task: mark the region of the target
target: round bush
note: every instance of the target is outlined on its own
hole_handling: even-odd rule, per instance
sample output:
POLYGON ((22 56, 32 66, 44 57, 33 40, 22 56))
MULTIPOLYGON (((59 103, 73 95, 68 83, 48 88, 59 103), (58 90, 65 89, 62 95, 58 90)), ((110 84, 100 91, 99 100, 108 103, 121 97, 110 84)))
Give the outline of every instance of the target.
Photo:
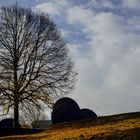
MULTIPOLYGON (((13 128, 14 120, 13 118, 7 118, 0 121, 0 128, 13 128)), ((18 127, 21 127, 20 123, 18 127)))
POLYGON ((0 127, 3 128, 12 128, 13 126, 13 122, 15 121, 11 118, 7 118, 0 121, 0 127))
POLYGON ((66 97, 59 99, 54 105, 53 107, 52 116, 51 115, 52 119, 52 124, 60 123, 65 122, 77 120, 78 118, 77 111, 78 113, 80 109, 78 105, 73 99, 66 97))
POLYGON ((93 119, 97 118, 97 117, 96 113, 89 109, 83 108, 85 109, 81 109, 79 112, 79 120, 89 119, 93 119))

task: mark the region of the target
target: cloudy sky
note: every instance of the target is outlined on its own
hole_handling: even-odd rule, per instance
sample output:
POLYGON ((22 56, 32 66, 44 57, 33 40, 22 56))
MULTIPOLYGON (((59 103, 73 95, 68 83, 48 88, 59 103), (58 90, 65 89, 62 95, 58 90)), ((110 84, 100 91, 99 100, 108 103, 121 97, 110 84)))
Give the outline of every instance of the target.
MULTIPOLYGON (((75 100, 79 103, 80 107, 84 107, 89 108, 93 110, 99 115, 106 115, 120 113, 125 112, 129 112, 140 111, 140 0, 17 0, 19 5, 28 8, 32 8, 33 11, 38 12, 43 12, 48 13, 55 22, 62 33, 63 38, 67 41, 67 45, 69 46, 70 52, 72 58, 75 63, 75 68, 78 72, 77 81, 72 96, 75 100)), ((14 3, 14 0, 0 0, 0 5, 10 5, 14 3)))

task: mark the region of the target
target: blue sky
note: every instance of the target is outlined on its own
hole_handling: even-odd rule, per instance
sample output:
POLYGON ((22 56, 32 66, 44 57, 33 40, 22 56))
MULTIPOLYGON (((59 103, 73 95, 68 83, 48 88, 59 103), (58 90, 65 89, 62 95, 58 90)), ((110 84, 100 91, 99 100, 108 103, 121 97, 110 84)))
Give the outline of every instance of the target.
MULTIPOLYGON (((73 59, 75 63, 75 68, 79 73, 75 87, 72 96, 79 104, 82 107, 89 108, 95 111, 99 115, 105 115, 117 113, 139 111, 140 103, 139 104, 140 98, 140 0, 71 0, 18 0, 19 5, 27 8, 31 7, 34 12, 43 12, 48 13, 55 22, 62 33, 63 38, 66 40, 70 50, 70 54, 73 59)), ((0 6, 14 4, 14 0, 0 0, 0 6)))

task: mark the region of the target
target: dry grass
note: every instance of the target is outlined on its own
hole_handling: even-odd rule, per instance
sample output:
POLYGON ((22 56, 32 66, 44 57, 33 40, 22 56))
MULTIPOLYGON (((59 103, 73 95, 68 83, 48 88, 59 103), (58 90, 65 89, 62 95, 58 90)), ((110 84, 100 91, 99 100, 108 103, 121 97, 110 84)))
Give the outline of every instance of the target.
POLYGON ((54 125, 50 127, 42 132, 34 134, 26 135, 18 135, 14 136, 0 137, 0 140, 70 140, 68 139, 75 140, 122 140, 140 140, 140 112, 136 113, 133 113, 116 115, 112 116, 100 117, 95 120, 89 120, 76 122, 60 124, 58 125, 54 125))

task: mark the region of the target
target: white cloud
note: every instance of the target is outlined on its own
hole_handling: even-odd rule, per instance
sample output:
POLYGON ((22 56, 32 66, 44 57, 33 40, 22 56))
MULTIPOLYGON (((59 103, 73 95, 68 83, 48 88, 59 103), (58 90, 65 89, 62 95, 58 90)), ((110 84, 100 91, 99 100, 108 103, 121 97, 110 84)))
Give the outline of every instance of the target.
POLYGON ((114 8, 114 6, 110 1, 106 0, 107 1, 102 1, 103 8, 104 7, 109 8, 114 8))
MULTIPOLYGON (((63 21, 67 23, 62 31, 62 35, 67 38, 71 36, 70 40, 76 40, 75 36, 72 37, 78 30, 80 35, 86 36, 89 40, 85 40, 85 43, 81 42, 68 44, 70 47, 70 51, 75 63, 77 69, 79 74, 78 79, 74 92, 73 97, 77 100, 81 107, 88 107, 98 113, 96 114, 103 115, 124 112, 135 111, 139 111, 140 89, 140 73, 139 75, 140 67, 140 26, 140 16, 135 17, 135 15, 128 19, 123 15, 119 14, 115 14, 112 12, 101 12, 100 8, 104 7, 113 8, 114 5, 108 0, 100 2, 100 3, 95 0, 92 0, 93 8, 84 8, 84 6, 73 5, 69 3, 65 0, 59 2, 56 0, 52 0, 54 1, 46 2, 46 6, 42 7, 44 5, 39 5, 42 10, 43 8, 45 12, 49 12, 53 16, 57 15, 58 19, 63 17, 63 21), (93 7, 99 8, 100 12, 96 12, 93 7), (83 50, 89 48, 85 55, 83 50), (72 32, 69 28, 69 25, 73 27, 72 32)), ((138 0, 124 0, 124 5, 123 6, 134 9, 139 9, 139 5, 138 0)))
POLYGON ((49 14, 55 15, 59 15, 59 7, 58 9, 57 5, 55 5, 51 2, 45 2, 47 3, 43 3, 41 4, 36 6, 34 10, 36 10, 40 12, 44 12, 45 14, 45 12, 49 14))
POLYGON ((68 9, 67 12, 67 22, 71 24, 77 23, 80 24, 86 24, 91 21, 92 18, 94 14, 93 11, 90 10, 82 7, 75 6, 73 7, 68 9))
POLYGON ((113 3, 109 0, 104 0, 100 1, 96 0, 93 0, 89 1, 89 6, 93 5, 91 6, 97 8, 95 9, 104 8, 110 8, 111 9, 115 7, 113 3))
POLYGON ((125 6, 132 9, 140 9, 140 1, 138 0, 123 0, 124 4, 124 6, 125 6))
POLYGON ((91 2, 93 5, 98 7, 100 5, 98 1, 97 3, 97 0, 92 0, 91 2))
POLYGON ((60 29, 62 36, 65 38, 71 36, 69 35, 73 33, 72 32, 68 30, 60 29))
POLYGON ((59 14, 59 16, 63 14, 64 9, 68 7, 69 5, 68 1, 66 0, 56 1, 58 0, 52 0, 54 1, 45 2, 36 6, 34 9, 36 11, 47 13, 53 16, 58 16, 59 14))
POLYGON ((67 11, 68 15, 67 19, 68 23, 77 26, 79 25, 82 26, 81 30, 87 35, 90 40, 87 44, 92 48, 87 56, 89 55, 91 57, 79 57, 78 52, 74 53, 78 58, 76 61, 76 66, 79 71, 79 75, 74 97, 78 100, 81 105, 90 107, 98 113, 101 114, 107 114, 137 110, 138 112, 139 106, 139 101, 140 97, 139 93, 140 87, 140 78, 139 74, 140 68, 140 54, 139 43, 140 45, 139 35, 134 30, 138 29, 133 18, 128 20, 121 16, 116 15, 110 12, 106 12, 98 13, 93 12, 89 9, 82 9, 82 7, 75 7, 67 11), (80 14, 81 12, 81 16, 77 16, 80 14), (134 27, 131 27, 133 23, 134 27), (79 13, 77 15, 74 13, 79 13))

